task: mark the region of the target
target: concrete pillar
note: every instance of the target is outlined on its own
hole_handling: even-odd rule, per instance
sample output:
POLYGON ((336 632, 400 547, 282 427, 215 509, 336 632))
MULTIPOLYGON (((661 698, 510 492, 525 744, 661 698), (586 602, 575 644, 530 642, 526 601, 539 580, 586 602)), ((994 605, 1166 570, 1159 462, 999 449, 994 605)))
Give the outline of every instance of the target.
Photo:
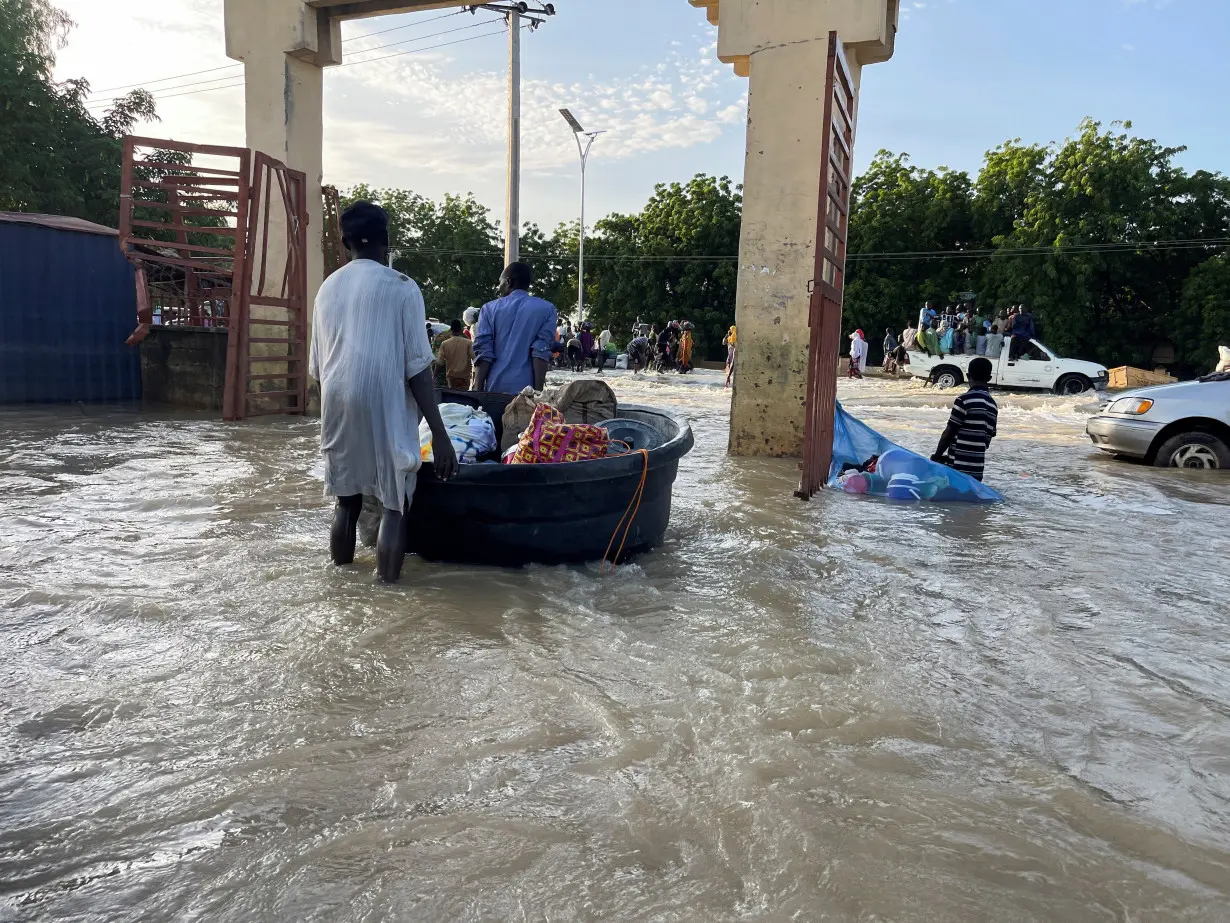
MULTIPOLYGON (((323 173, 323 67, 340 62, 340 28, 329 17, 297 0, 226 0, 227 55, 244 63, 246 144, 251 150, 263 152, 306 174, 308 183, 308 308, 309 316, 324 273, 322 236, 323 212, 321 188, 323 173)), ((283 254, 276 252, 283 237, 277 233, 270 233, 270 266, 281 265, 283 254)))
MULTIPOLYGON (((466 0, 225 0, 225 27, 227 55, 245 65, 246 146, 261 151, 308 175, 308 306, 309 316, 324 274, 322 181, 323 171, 323 68, 341 63, 340 23, 344 20, 387 14, 461 6, 466 0)), ((271 251, 271 264, 279 262, 271 251)))
POLYGON ((730 443, 731 454, 745 456, 797 456, 802 454, 809 331, 809 283, 814 272, 828 32, 835 29, 843 39, 856 86, 864 64, 891 58, 897 25, 897 0, 690 0, 719 25, 718 56, 750 79, 743 215, 736 314, 739 337, 739 362, 733 398, 730 443))

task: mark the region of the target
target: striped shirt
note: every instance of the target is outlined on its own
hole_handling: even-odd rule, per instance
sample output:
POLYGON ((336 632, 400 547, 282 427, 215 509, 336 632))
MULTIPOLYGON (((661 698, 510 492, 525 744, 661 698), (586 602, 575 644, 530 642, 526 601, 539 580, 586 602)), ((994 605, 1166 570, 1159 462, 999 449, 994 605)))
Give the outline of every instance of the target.
POLYGON ((958 427, 957 435, 949 451, 951 467, 981 481, 983 477, 986 450, 997 433, 998 408, 986 385, 974 384, 954 402, 949 423, 958 427))

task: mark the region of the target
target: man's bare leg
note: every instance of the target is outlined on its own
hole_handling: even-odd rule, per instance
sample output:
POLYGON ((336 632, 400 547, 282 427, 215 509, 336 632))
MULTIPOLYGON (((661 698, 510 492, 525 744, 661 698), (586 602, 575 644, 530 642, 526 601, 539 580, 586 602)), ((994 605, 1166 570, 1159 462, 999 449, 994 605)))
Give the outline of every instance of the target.
POLYGON ((406 541, 404 529, 404 513, 384 508, 377 543, 378 576, 382 582, 395 583, 399 580, 406 552, 406 541))
POLYGON ((356 535, 359 516, 362 510, 363 498, 360 494, 346 497, 338 497, 331 528, 330 543, 331 557, 335 565, 344 566, 353 563, 355 555, 356 535))

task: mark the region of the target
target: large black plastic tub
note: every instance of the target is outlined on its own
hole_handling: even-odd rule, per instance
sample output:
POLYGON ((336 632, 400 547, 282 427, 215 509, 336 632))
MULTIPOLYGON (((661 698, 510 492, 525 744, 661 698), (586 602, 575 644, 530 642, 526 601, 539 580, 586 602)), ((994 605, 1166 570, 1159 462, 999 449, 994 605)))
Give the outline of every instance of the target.
MULTIPOLYGON (((640 482, 645 461, 639 454, 576 463, 535 465, 465 465, 450 482, 440 482, 428 464, 420 472, 407 524, 409 552, 431 560, 513 566, 532 563, 559 564, 601 560, 640 482)), ((620 404, 617 416, 639 420, 657 429, 664 444, 648 453, 648 472, 643 499, 629 533, 621 561, 661 544, 670 518, 673 487, 680 459, 691 450, 695 442, 689 423, 669 413, 648 407, 620 404)), ((499 432, 502 414, 512 395, 441 391, 440 401, 480 406, 490 414, 499 432)))

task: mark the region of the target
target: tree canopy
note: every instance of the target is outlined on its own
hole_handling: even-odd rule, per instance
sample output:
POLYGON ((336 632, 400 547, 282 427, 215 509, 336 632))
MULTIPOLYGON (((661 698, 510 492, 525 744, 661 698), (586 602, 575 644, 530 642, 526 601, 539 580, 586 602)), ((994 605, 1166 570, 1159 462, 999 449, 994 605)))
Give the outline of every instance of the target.
POLYGON ((1206 369, 1215 361, 1217 344, 1230 342, 1225 308, 1230 299, 1222 255, 1230 238, 1230 180, 1218 173, 1185 171, 1174 162, 1182 150, 1130 135, 1130 123, 1108 127, 1087 119, 1073 138, 1046 147, 1011 141, 989 152, 975 181, 962 172, 913 168, 905 158, 882 151, 855 184, 850 233, 850 265, 845 312, 848 326, 900 330, 925 299, 952 304, 964 292, 978 292, 978 303, 988 312, 1022 302, 1029 304, 1048 343, 1062 353, 1112 364, 1152 367, 1155 354, 1173 351, 1175 369, 1186 373, 1206 369))
POLYGON ((77 217, 114 227, 118 219, 122 137, 140 120, 157 118, 152 95, 139 89, 115 100, 102 118, 95 118, 85 107, 90 85, 82 78, 55 83, 52 76, 56 52, 63 47, 74 22, 48 0, 0 0, 0 131, 0 210, 40 212, 77 217))
MULTIPOLYGON (((1230 338, 1230 179, 1216 172, 1186 170, 1176 162, 1183 149, 1132 135, 1131 124, 1084 121, 1071 139, 1043 146, 1011 140, 988 152, 977 174, 915 166, 906 155, 880 151, 853 186, 845 311, 846 327, 863 327, 875 342, 884 327, 900 330, 926 300, 949 304, 973 292, 986 314, 1023 301, 1032 307, 1043 337, 1061 353, 1117 365, 1153 366, 1155 356, 1173 354, 1173 369, 1188 373, 1207 369, 1230 338)), ((112 226, 117 222, 122 138, 138 120, 157 118, 152 96, 140 89, 119 98, 101 118, 86 109, 89 85, 84 79, 53 80, 54 59, 74 24, 51 0, 0 0, 0 210, 44 212, 79 217, 112 226)), ((586 315, 624 341, 636 319, 659 324, 674 319, 693 321, 700 357, 719 358, 721 338, 734 319, 742 190, 729 179, 698 175, 687 182, 658 185, 643 210, 601 218, 586 237, 586 315)), ((437 203, 409 190, 356 187, 346 198, 379 200, 391 213, 396 266, 420 281, 432 314, 446 320, 494 297, 502 261, 503 230, 474 195, 447 195, 437 203)), ((532 223, 520 228, 522 259, 534 266, 536 293, 554 302, 565 317, 576 313, 578 226, 574 221, 548 233, 532 223)))
MULTIPOLYGON (((1151 368, 1156 351, 1174 351, 1174 370, 1189 373, 1205 370, 1216 360, 1216 346, 1230 340, 1230 180, 1218 173, 1185 171, 1174 162, 1182 150, 1130 135, 1130 124, 1109 126, 1086 120, 1072 139, 1046 146, 1011 140, 988 152, 978 174, 915 166, 906 155, 881 151, 853 186, 845 312, 846 327, 866 329, 875 343, 885 327, 898 332, 926 300, 949 305, 971 292, 987 314, 1020 302, 1031 305, 1045 340, 1066 355, 1151 368)), ((641 212, 601 218, 586 239, 586 316, 624 340, 637 318, 658 325, 675 318, 696 323, 699 355, 719 358, 721 338, 734 317, 742 190, 729 179, 698 175, 686 183, 659 184, 641 212)), ((394 246, 402 249, 396 265, 422 282, 433 312, 442 318, 492 298, 502 256, 501 228, 472 196, 447 198, 439 205, 410 192, 357 188, 349 197, 379 200, 394 214, 394 246)), ((536 267, 536 291, 570 316, 575 311, 577 223, 546 233, 530 224, 522 230, 522 257, 536 267)))
POLYGON ((638 318, 660 326, 671 320, 689 320, 696 325, 695 342, 700 355, 714 358, 725 353, 721 341, 733 319, 738 269, 737 260, 722 257, 738 254, 742 200, 741 187, 733 186, 730 179, 698 175, 686 184, 659 184, 643 211, 634 215, 614 214, 597 222, 593 244, 587 242, 587 299, 596 322, 611 328, 621 342, 638 318))

